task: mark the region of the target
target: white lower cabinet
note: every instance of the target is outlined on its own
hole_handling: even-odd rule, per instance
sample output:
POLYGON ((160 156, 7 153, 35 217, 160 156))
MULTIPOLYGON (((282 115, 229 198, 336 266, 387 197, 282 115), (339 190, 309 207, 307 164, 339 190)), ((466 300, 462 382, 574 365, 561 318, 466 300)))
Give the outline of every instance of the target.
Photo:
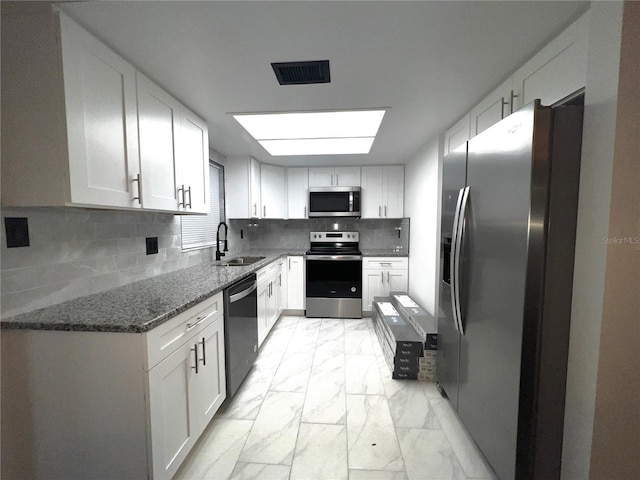
POLYGON ((149 372, 149 399, 153 472, 153 479, 171 479, 225 398, 224 344, 223 319, 220 317, 190 339, 149 372))
POLYGON ((258 295, 258 346, 260 347, 282 312, 282 262, 278 260, 257 271, 258 295))
POLYGON ((379 296, 386 296, 393 291, 407 291, 408 287, 408 257, 365 257, 363 260, 363 285, 362 292, 363 298, 362 302, 363 306, 363 311, 371 311, 374 297, 379 296))
POLYGON ((68 478, 171 479, 226 397, 224 344, 223 296, 219 293, 145 333, 128 333, 32 330, 4 330, 2 336, 2 371, 3 478, 68 478))
POLYGON ((287 261, 285 266, 287 281, 286 280, 287 290, 285 310, 304 310, 305 306, 305 262, 303 256, 288 256, 287 261))

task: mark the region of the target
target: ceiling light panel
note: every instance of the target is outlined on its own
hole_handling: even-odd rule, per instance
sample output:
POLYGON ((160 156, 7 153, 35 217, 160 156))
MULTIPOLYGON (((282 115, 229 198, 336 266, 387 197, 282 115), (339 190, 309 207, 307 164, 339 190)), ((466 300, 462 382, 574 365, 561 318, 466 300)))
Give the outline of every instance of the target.
POLYGON ((350 154, 368 154, 374 141, 374 137, 366 137, 364 138, 338 138, 304 139, 270 140, 260 140, 259 143, 273 156, 310 155, 327 155, 350 154))
POLYGON ((256 114, 238 114, 233 117, 257 140, 308 139, 362 137, 375 137, 386 110, 377 110, 337 111, 256 114))

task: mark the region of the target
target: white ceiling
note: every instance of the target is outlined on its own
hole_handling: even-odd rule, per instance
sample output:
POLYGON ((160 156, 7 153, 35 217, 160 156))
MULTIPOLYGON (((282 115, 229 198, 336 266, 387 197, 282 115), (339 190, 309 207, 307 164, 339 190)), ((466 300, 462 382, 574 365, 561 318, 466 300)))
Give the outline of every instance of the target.
POLYGON ((283 165, 389 164, 405 162, 420 146, 447 128, 494 87, 589 7, 586 1, 551 2, 365 1, 305 1, 113 2, 61 2, 63 9, 207 121, 211 146, 226 156, 251 155, 264 162, 283 165), (292 157, 270 157, 228 113, 365 108, 389 107, 369 155, 292 157), (331 84, 279 86, 271 67, 270 62, 321 60, 330 59, 331 84))

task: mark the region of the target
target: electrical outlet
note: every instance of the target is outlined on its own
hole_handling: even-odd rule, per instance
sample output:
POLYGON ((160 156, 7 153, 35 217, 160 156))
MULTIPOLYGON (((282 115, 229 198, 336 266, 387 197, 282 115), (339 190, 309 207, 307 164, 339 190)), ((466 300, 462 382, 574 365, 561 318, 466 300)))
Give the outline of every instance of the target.
POLYGON ((28 218, 15 218, 5 217, 5 225, 7 248, 22 247, 30 247, 28 227, 28 218))
POLYGON ((146 240, 146 253, 147 255, 156 254, 158 253, 158 237, 147 237, 146 240))

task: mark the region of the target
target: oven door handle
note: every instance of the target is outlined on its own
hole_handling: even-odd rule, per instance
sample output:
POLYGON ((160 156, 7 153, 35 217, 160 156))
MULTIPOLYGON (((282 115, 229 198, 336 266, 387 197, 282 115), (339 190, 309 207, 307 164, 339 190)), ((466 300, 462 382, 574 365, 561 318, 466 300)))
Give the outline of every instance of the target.
POLYGON ((316 260, 345 261, 362 260, 362 256, 354 255, 305 255, 307 260, 316 260))

